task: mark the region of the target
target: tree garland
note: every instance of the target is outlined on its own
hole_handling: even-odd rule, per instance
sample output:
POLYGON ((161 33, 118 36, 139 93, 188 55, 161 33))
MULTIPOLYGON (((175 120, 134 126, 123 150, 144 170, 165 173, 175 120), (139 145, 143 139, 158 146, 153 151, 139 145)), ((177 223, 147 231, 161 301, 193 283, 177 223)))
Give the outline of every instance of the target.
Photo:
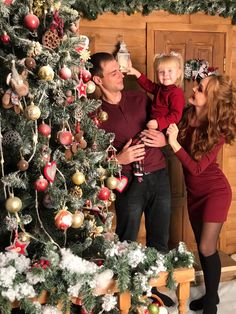
POLYGON ((152 0, 106 0, 75 0, 73 7, 83 14, 81 16, 90 20, 94 20, 101 14, 107 12, 111 12, 117 14, 120 12, 125 12, 129 15, 139 12, 143 14, 143 15, 147 15, 154 11, 163 10, 167 11, 172 14, 192 14, 198 12, 203 12, 209 15, 218 15, 224 17, 232 17, 232 24, 236 24, 236 11, 235 0, 201 0, 197 1, 191 0, 158 0, 160 1, 152 0))
POLYGON ((81 303, 87 311, 93 310, 94 313, 119 313, 117 305, 117 297, 112 294, 100 295, 98 291, 109 288, 110 281, 116 279, 118 288, 121 293, 129 289, 132 296, 131 306, 135 313, 140 304, 145 304, 139 298, 144 294, 151 295, 151 287, 148 283, 150 278, 158 277, 159 272, 166 271, 169 273, 168 282, 168 288, 175 288, 175 282, 173 276, 174 270, 181 267, 185 267, 189 268, 193 267, 194 257, 192 253, 188 251, 184 243, 180 242, 177 248, 164 255, 158 252, 153 248, 148 248, 137 243, 119 242, 116 237, 110 240, 113 235, 110 234, 107 240, 102 236, 97 238, 100 247, 98 259, 90 260, 78 256, 70 249, 60 249, 48 243, 41 258, 33 260, 21 254, 14 252, 4 252, 0 253, 0 311, 5 314, 11 314, 11 303, 17 300, 21 308, 28 314, 35 314, 62 313, 56 310, 56 305, 59 299, 65 308, 69 307, 72 298, 79 298, 81 303), (47 292, 48 298, 46 305, 41 305, 32 298, 39 296, 43 291, 47 292))

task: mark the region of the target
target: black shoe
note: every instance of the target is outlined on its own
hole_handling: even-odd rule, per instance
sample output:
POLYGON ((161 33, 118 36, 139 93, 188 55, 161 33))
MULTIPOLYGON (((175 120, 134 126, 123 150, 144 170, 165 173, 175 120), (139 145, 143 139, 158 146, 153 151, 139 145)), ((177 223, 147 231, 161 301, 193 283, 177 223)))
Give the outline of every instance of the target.
POLYGON ((217 314, 217 305, 206 305, 208 306, 204 306, 203 309, 203 314, 217 314))
POLYGON ((159 297, 163 302, 165 306, 170 307, 175 305, 174 301, 168 296, 159 292, 156 287, 153 287, 151 290, 151 292, 159 297))
MULTIPOLYGON (((203 309, 204 305, 204 297, 206 296, 202 296, 201 298, 191 301, 189 305, 190 310, 194 311, 198 311, 203 309)), ((219 297, 217 294, 216 304, 219 304, 219 297)))

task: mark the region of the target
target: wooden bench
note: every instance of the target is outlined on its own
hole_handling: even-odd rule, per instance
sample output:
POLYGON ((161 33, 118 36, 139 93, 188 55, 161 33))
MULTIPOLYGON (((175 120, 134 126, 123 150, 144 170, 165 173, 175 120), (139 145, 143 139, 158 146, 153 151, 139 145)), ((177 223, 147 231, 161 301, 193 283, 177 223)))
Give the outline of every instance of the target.
MULTIPOLYGON (((186 304, 188 299, 190 295, 190 283, 195 280, 195 272, 193 268, 181 268, 175 270, 173 274, 175 280, 178 286, 176 291, 178 299, 179 304, 178 305, 178 309, 180 314, 186 314, 186 304)), ((100 289, 96 293, 100 295, 107 294, 117 293, 118 299, 118 307, 121 314, 128 314, 131 306, 131 295, 129 291, 123 292, 124 293, 119 293, 116 282, 115 280, 112 280, 109 285, 106 289, 100 289)), ((161 287, 166 286, 168 276, 168 272, 160 272, 158 278, 152 278, 149 282, 150 286, 155 287, 161 287)), ((38 300, 41 304, 45 304, 47 296, 45 292, 38 300)), ((15 302, 11 305, 14 308, 19 306, 19 302, 15 302)), ((76 304, 77 299, 73 297, 72 302, 76 304)), ((62 309, 62 305, 59 301, 58 308, 62 309)), ((67 314, 71 313, 67 310, 67 314)))
MULTIPOLYGON (((195 280, 195 273, 194 268, 181 268, 175 270, 173 274, 175 280, 177 284, 176 292, 178 300, 178 309, 180 314, 186 314, 186 309, 187 301, 190 295, 190 283, 195 280)), ((131 304, 131 294, 127 291, 123 293, 119 293, 115 282, 111 282, 110 286, 106 289, 99 291, 99 294, 107 294, 117 292, 118 294, 118 307, 121 314, 128 314, 131 304)), ((152 278, 149 282, 150 286, 155 287, 163 287, 167 285, 168 272, 160 272, 158 278, 152 278)))

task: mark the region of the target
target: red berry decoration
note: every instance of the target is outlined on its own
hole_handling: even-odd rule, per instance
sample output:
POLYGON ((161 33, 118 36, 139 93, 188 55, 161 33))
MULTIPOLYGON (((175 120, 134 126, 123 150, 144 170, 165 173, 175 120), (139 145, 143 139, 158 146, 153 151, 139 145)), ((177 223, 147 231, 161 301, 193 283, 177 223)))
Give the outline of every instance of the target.
POLYGON ((99 192, 98 197, 101 201, 102 200, 107 201, 109 198, 111 191, 106 187, 102 187, 99 192))
POLYGON ((4 44, 8 44, 10 42, 10 38, 8 34, 5 32, 1 35, 1 40, 4 44))
POLYGON ((73 140, 73 136, 71 132, 69 131, 63 130, 65 131, 62 131, 58 132, 58 136, 59 142, 63 145, 68 145, 72 144, 73 140))
POLYGON ((92 77, 90 72, 88 70, 84 69, 81 70, 82 79, 85 83, 89 81, 90 79, 91 81, 91 77, 92 77))
POLYGON ((39 179, 36 180, 34 184, 34 187, 36 191, 41 192, 45 191, 47 189, 48 185, 48 181, 42 176, 40 176, 39 179))
POLYGON ((59 74, 60 78, 64 80, 70 79, 72 75, 72 72, 69 67, 65 66, 64 66, 60 69, 59 74))
POLYGON ((38 132, 43 136, 48 137, 51 133, 51 127, 47 124, 45 124, 44 122, 42 123, 38 126, 38 132))
POLYGON ((33 14, 29 14, 24 17, 24 23, 25 27, 32 31, 36 30, 39 26, 40 22, 37 16, 33 14))

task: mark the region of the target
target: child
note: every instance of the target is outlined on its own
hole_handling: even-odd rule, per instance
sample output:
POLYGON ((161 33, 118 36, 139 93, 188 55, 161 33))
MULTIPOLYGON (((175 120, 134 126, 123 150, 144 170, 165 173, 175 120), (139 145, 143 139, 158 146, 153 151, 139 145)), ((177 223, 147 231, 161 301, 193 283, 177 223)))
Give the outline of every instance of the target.
MULTIPOLYGON (((180 121, 185 103, 184 94, 182 88, 180 87, 182 83, 184 74, 183 71, 183 61, 181 55, 171 51, 169 54, 165 54, 157 55, 154 62, 156 69, 157 83, 151 81, 143 74, 131 66, 128 73, 130 75, 134 75, 137 77, 139 85, 154 96, 152 103, 151 114, 151 119, 147 124, 147 128, 152 129, 157 129, 161 131, 165 130, 172 123, 177 123, 180 121)), ((138 163, 134 163, 134 174, 137 176, 142 176, 144 171, 142 162, 138 163)), ((137 139, 141 140, 139 133, 133 141, 137 143, 137 139)))

